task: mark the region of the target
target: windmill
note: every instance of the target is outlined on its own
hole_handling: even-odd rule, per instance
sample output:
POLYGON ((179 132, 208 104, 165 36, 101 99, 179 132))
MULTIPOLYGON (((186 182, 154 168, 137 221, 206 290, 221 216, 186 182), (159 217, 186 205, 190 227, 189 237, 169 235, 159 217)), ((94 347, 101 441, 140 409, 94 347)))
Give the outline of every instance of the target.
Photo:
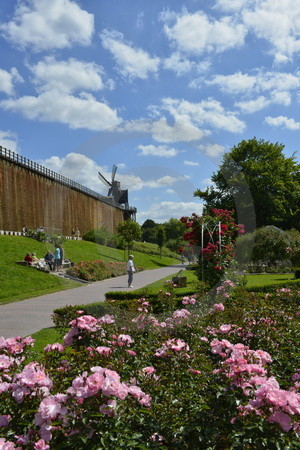
POLYGON ((115 180, 116 170, 117 172, 117 166, 113 165, 111 178, 111 182, 109 182, 99 171, 98 173, 100 180, 109 188, 107 196, 112 197, 115 203, 120 204, 125 204, 126 207, 128 207, 128 190, 122 190, 120 187, 120 182, 115 180))

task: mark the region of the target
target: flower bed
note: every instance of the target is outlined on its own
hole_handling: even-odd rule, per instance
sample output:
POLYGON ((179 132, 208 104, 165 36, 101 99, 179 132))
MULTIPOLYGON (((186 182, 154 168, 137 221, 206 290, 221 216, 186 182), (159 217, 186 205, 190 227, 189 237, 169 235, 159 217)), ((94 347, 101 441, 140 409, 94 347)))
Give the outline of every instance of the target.
POLYGON ((46 346, 42 360, 28 362, 27 354, 31 352, 31 338, 0 339, 0 398, 1 404, 0 427, 0 448, 24 448, 47 449, 74 448, 78 449, 155 448, 298 448, 300 432, 300 365, 299 344, 300 288, 279 288, 267 293, 250 293, 240 289, 231 292, 229 279, 218 291, 213 303, 211 299, 185 296, 175 310, 170 309, 172 304, 165 295, 165 307, 169 312, 154 316, 151 310, 151 301, 144 298, 136 299, 137 310, 123 311, 119 314, 106 314, 98 318, 81 311, 75 311, 62 344, 58 343, 46 346))
POLYGON ((122 262, 115 262, 111 261, 107 263, 100 259, 93 261, 83 261, 74 266, 67 271, 67 274, 73 277, 79 278, 89 282, 95 281, 99 281, 104 279, 118 276, 126 274, 126 263, 122 262))

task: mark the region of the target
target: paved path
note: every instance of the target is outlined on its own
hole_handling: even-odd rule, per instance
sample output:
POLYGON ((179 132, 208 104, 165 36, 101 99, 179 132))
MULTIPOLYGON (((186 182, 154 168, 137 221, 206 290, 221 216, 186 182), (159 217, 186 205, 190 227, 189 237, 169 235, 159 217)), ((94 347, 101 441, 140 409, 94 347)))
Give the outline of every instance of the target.
MULTIPOLYGON (((76 305, 92 303, 92 302, 105 300, 105 293, 109 291, 127 291, 131 289, 127 287, 127 275, 109 279, 85 285, 80 287, 41 296, 0 306, 0 335, 6 338, 16 336, 27 336, 44 328, 53 326, 51 316, 54 309, 68 305, 76 305)), ((160 279, 177 273, 182 267, 182 265, 174 265, 157 269, 149 270, 134 274, 134 289, 140 288, 160 279)))

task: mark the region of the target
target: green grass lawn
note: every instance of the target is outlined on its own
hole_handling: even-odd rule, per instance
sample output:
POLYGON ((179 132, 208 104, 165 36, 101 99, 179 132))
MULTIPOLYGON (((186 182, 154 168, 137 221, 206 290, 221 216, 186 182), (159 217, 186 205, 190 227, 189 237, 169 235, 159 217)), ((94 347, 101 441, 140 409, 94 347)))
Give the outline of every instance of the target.
POLYGON ((295 280, 295 282, 297 281, 294 276, 294 274, 256 274, 252 275, 247 275, 246 278, 247 283, 246 286, 247 288, 260 287, 261 287, 272 284, 278 284, 283 283, 287 281, 291 281, 295 280))
MULTIPOLYGON (((28 267, 15 264, 15 261, 23 260, 27 252, 36 253, 37 257, 43 257, 48 249, 53 251, 53 245, 39 242, 33 239, 21 236, 0 236, 0 304, 21 300, 49 293, 81 286, 81 284, 77 282, 57 277, 28 267)), ((91 261, 99 259, 106 261, 124 261, 124 251, 99 245, 91 242, 81 241, 66 241, 63 246, 65 251, 65 258, 69 258, 76 263, 80 261, 91 261)), ((162 257, 135 252, 135 264, 146 269, 151 269, 171 265, 179 261, 171 258, 162 257)))

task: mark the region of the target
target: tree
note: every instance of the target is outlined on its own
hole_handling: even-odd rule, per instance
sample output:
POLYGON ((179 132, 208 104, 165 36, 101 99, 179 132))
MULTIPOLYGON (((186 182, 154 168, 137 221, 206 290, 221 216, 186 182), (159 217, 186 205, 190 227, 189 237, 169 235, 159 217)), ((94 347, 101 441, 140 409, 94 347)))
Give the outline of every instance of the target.
POLYGON ((178 219, 171 218, 167 223, 166 221, 163 225, 166 233, 166 239, 167 241, 171 239, 178 239, 182 240, 183 236, 185 232, 185 225, 180 221, 182 220, 178 219))
POLYGON ((208 212, 213 208, 234 210, 240 223, 245 223, 248 231, 252 230, 256 227, 262 227, 268 225, 273 225, 285 229, 294 227, 299 229, 300 195, 300 165, 295 162, 294 156, 288 158, 283 154, 284 144, 275 144, 255 138, 247 141, 243 140, 229 152, 225 154, 219 169, 211 178, 215 185, 206 189, 205 191, 198 190, 193 194, 206 201, 205 208, 208 212))
POLYGON ((129 219, 124 222, 119 224, 117 227, 117 234, 122 237, 125 241, 127 245, 128 251, 128 256, 134 240, 136 240, 140 239, 141 235, 141 228, 139 224, 129 219))
POLYGON ((236 245, 236 259, 241 264, 247 265, 251 262, 256 263, 267 263, 270 265, 275 265, 279 261, 287 261, 291 259, 291 254, 293 250, 293 240, 290 233, 274 226, 267 226, 265 227, 256 229, 254 232, 238 237, 236 245))
POLYGON ((142 229, 142 240, 146 242, 155 243, 156 243, 157 224, 151 219, 147 219, 143 224, 141 227, 142 229))
POLYGON ((162 224, 157 227, 156 242, 160 250, 160 258, 162 255, 162 249, 166 241, 166 235, 165 230, 162 224))

